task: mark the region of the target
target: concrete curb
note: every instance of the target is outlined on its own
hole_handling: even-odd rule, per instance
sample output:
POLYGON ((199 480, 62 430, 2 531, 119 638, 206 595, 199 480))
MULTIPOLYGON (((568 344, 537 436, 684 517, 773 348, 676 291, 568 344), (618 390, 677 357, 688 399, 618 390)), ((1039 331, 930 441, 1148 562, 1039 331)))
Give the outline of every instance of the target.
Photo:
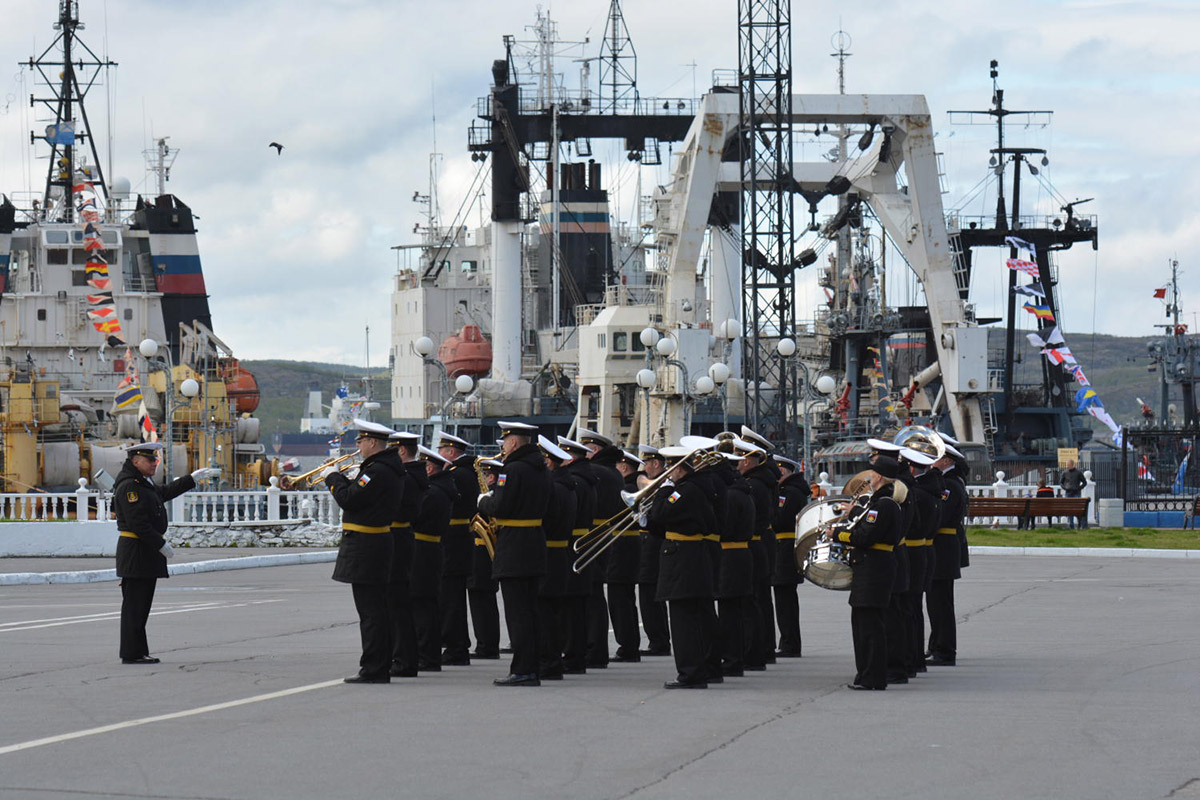
POLYGON ((1200 558, 1200 550, 1159 549, 1117 548, 1031 547, 969 546, 969 555, 1045 556, 1120 557, 1165 558, 1200 558))
MULTIPOLYGON (((209 572, 277 566, 334 562, 337 550, 324 550, 317 552, 261 555, 173 564, 168 566, 168 573, 173 576, 209 572)), ((0 574, 0 586, 13 585, 79 583, 105 582, 118 580, 115 569, 34 573, 30 572, 0 574)))

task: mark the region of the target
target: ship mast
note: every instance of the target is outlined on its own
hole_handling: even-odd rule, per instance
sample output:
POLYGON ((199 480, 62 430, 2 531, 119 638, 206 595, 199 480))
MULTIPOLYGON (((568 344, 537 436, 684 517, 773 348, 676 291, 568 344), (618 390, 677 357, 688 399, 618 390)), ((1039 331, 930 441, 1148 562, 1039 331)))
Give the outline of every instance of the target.
POLYGON ((31 145, 40 137, 52 146, 42 206, 48 218, 66 222, 74 221, 76 174, 81 168, 89 181, 97 186, 107 202, 108 190, 83 100, 102 70, 116 66, 116 62, 97 57, 86 44, 77 38, 76 31, 85 27, 78 19, 78 0, 60 0, 58 20, 54 27, 60 32, 55 41, 36 59, 30 58, 26 65, 31 70, 37 71, 53 96, 39 97, 31 95, 30 106, 43 105, 54 114, 54 121, 41 136, 31 131, 31 145), (91 164, 87 166, 76 149, 84 145, 91 151, 91 164), (52 215, 50 204, 61 196, 62 202, 59 212, 52 215), (52 51, 60 51, 61 61, 50 60, 52 51), (81 81, 79 72, 86 73, 81 81), (59 77, 54 78, 55 67, 59 77))

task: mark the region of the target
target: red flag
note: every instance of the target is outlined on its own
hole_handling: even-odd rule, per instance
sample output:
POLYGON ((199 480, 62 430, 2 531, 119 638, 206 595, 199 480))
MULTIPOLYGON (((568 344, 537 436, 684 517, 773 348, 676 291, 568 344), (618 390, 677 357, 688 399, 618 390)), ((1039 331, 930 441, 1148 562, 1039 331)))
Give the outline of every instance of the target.
POLYGON ((1153 296, 1158 299, 1165 299, 1166 293, 1166 288, 1159 288, 1154 291, 1153 296))

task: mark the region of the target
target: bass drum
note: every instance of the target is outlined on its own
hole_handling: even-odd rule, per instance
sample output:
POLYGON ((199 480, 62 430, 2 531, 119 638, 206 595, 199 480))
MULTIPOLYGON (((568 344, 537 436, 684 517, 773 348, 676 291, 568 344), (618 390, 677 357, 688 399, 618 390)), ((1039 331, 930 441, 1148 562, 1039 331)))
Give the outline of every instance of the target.
POLYGON ((809 505, 797 516, 795 552, 797 567, 807 580, 823 588, 834 590, 849 590, 852 574, 848 561, 847 547, 829 540, 828 531, 833 522, 843 520, 854 504, 855 498, 848 495, 835 495, 809 505))

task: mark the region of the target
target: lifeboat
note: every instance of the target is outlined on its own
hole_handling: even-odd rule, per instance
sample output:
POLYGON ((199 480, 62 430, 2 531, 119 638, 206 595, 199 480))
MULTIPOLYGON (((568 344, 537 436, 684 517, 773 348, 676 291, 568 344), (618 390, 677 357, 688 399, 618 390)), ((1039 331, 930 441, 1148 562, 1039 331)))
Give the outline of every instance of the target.
POLYGON ((460 331, 445 338, 438 349, 438 359, 444 364, 451 380, 461 375, 467 375, 475 378, 488 374, 492 360, 492 346, 484 337, 478 325, 465 325, 460 331))
POLYGON ((237 359, 230 358, 220 360, 219 374, 226 387, 227 396, 235 402, 235 414, 251 413, 256 410, 260 399, 260 390, 254 375, 249 371, 241 367, 237 359))

